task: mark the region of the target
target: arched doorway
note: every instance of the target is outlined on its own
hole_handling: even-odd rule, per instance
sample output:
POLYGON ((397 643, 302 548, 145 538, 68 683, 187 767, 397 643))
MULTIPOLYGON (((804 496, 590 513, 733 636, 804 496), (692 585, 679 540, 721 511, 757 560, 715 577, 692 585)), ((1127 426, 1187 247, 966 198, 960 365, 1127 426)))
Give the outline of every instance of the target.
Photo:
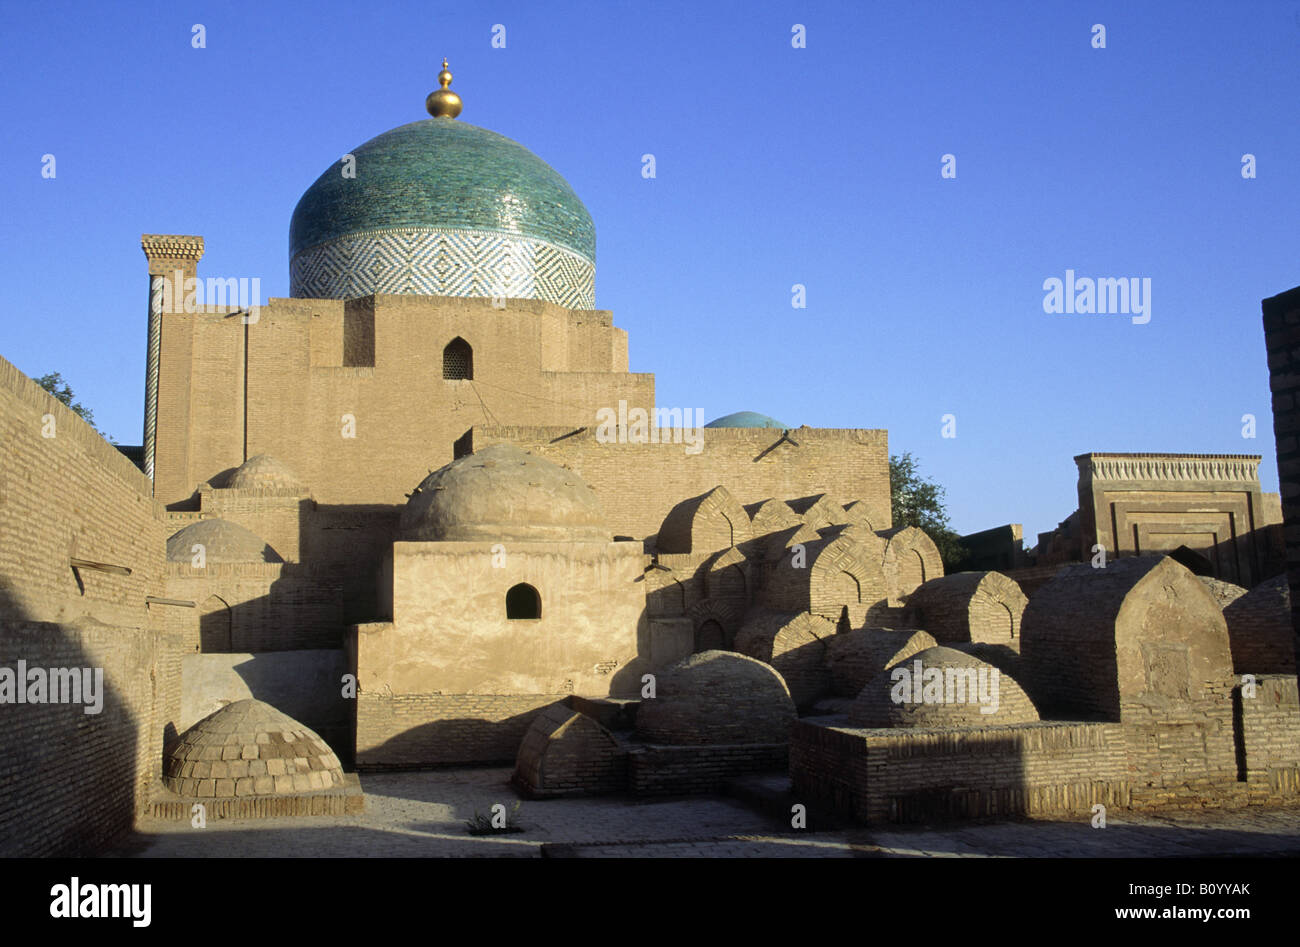
POLYGON ((233 650, 231 610, 226 602, 216 595, 212 595, 201 604, 199 616, 199 652, 204 653, 229 653, 233 650))

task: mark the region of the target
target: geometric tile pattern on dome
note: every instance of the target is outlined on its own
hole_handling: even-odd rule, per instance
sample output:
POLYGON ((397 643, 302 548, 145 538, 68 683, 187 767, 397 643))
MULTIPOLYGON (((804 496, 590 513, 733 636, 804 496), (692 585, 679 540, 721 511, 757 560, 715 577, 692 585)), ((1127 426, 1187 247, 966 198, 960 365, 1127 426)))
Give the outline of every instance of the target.
POLYGON ((571 309, 594 309, 594 263, 569 250, 534 238, 484 230, 405 228, 354 233, 301 251, 291 259, 291 296, 298 298, 352 299, 373 293, 476 297, 536 298, 546 300, 571 309))

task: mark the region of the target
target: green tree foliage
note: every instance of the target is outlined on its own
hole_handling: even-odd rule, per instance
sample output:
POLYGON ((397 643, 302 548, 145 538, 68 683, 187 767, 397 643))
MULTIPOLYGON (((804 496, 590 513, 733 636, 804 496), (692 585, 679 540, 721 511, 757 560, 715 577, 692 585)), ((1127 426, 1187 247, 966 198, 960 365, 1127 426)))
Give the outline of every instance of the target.
POLYGON ((943 487, 920 475, 918 463, 909 451, 905 451, 900 455, 890 455, 891 510, 894 527, 911 526, 920 528, 934 541, 940 552, 946 572, 960 571, 967 554, 958 536, 950 527, 944 502, 945 492, 943 487))
POLYGON ((75 400, 75 394, 60 373, 55 372, 47 374, 35 379, 36 383, 75 413, 111 443, 116 443, 95 425, 93 411, 75 400))

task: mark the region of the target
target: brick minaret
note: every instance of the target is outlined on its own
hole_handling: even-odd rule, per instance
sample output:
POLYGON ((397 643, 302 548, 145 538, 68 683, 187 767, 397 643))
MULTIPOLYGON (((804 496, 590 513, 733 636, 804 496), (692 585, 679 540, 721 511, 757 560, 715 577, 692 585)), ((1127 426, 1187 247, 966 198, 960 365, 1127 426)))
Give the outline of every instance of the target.
POLYGON ((150 282, 143 447, 144 472, 155 481, 155 496, 159 493, 156 479, 158 406, 163 325, 163 299, 167 300, 172 310, 179 311, 185 295, 185 281, 196 277, 198 262, 204 254, 204 242, 201 236, 144 234, 142 238, 142 248, 147 258, 150 282), (161 282, 165 279, 172 281, 170 292, 164 294, 161 282))

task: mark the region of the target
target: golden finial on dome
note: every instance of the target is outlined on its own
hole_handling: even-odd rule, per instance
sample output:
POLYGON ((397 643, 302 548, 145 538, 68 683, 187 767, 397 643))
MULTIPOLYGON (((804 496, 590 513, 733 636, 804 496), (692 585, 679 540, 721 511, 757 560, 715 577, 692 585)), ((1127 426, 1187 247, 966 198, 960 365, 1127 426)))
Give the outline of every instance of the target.
POLYGON ((426 108, 430 115, 436 118, 447 118, 454 119, 460 114, 463 104, 459 95, 449 89, 453 76, 449 70, 446 58, 443 59, 442 68, 437 77, 440 84, 440 88, 430 93, 426 99, 426 108))

